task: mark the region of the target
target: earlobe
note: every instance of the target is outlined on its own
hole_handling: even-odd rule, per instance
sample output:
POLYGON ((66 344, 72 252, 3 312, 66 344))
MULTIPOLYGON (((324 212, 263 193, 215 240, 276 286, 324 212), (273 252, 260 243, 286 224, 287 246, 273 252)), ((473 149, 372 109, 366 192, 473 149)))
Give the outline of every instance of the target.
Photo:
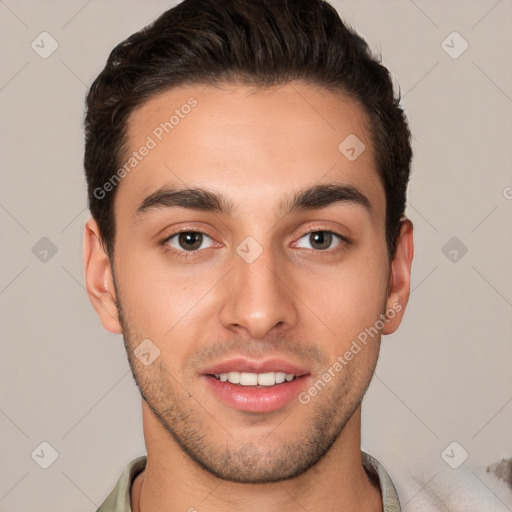
POLYGON ((393 311, 393 314, 388 314, 388 319, 383 330, 383 334, 390 334, 396 331, 401 323, 410 294, 410 279, 412 263, 414 254, 413 233, 413 223, 408 219, 403 219, 395 254, 391 263, 388 293, 386 305, 386 311, 393 311))
POLYGON ((122 332, 117 310, 114 283, 109 259, 103 247, 98 226, 94 219, 90 219, 86 224, 84 233, 83 250, 83 258, 87 292, 92 305, 96 311, 104 328, 110 332, 118 334, 122 332))

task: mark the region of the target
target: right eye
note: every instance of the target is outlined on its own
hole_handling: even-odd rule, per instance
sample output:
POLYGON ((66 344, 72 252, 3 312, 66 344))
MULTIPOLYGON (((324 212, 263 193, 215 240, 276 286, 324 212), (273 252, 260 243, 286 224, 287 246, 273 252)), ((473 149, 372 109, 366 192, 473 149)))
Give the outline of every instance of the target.
POLYGON ((212 241, 211 237, 204 233, 196 231, 184 231, 172 235, 165 240, 164 243, 170 246, 174 249, 183 252, 192 252, 207 248, 212 246, 212 241), (210 243, 205 248, 204 243, 210 243))

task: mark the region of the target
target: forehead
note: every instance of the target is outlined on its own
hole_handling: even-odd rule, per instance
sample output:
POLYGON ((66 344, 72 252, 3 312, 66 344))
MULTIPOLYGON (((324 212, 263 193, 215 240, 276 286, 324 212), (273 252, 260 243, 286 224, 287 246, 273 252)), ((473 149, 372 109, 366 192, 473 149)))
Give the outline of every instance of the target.
POLYGON ((145 197, 164 186, 183 187, 209 187, 249 207, 264 204, 269 208, 273 199, 285 193, 314 184, 334 181, 355 186, 374 198, 377 214, 385 205, 383 187, 376 171, 367 115, 358 103, 340 94, 333 94, 322 88, 295 82, 282 86, 254 90, 247 86, 228 84, 218 87, 197 85, 177 87, 156 95, 132 113, 128 121, 125 151, 121 164, 127 171, 119 186, 116 201, 135 211, 145 197))

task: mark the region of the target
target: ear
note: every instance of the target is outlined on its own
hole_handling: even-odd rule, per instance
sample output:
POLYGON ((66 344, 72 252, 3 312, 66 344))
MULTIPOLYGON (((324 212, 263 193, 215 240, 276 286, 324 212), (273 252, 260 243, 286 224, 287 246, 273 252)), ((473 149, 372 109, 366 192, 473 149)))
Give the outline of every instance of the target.
POLYGON ((90 219, 85 225, 83 249, 83 258, 88 296, 92 305, 96 311, 104 328, 109 332, 118 334, 122 332, 117 310, 114 283, 109 258, 102 245, 100 232, 97 224, 94 219, 90 219))
POLYGON ((390 275, 388 293, 386 304, 386 312, 391 310, 395 312, 395 316, 388 315, 388 319, 383 329, 383 334, 391 334, 397 330, 402 320, 409 297, 410 293, 410 278, 413 256, 414 256, 413 233, 413 223, 408 219, 404 219, 401 226, 395 254, 391 262, 390 275))

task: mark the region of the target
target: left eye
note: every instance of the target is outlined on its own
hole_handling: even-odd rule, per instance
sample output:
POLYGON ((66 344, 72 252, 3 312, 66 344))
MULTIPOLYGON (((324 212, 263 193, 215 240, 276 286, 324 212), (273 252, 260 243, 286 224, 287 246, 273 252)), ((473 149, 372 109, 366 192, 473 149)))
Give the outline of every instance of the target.
POLYGON ((185 232, 181 232, 171 236, 164 242, 166 243, 175 249, 183 251, 193 251, 207 248, 211 246, 212 240, 208 235, 200 232, 187 231, 185 232), (210 245, 204 246, 205 243, 210 245))
POLYGON ((342 238, 341 236, 329 231, 315 231, 307 234, 300 238, 296 245, 299 247, 317 250, 325 250, 333 248, 341 244, 342 242, 342 238))

